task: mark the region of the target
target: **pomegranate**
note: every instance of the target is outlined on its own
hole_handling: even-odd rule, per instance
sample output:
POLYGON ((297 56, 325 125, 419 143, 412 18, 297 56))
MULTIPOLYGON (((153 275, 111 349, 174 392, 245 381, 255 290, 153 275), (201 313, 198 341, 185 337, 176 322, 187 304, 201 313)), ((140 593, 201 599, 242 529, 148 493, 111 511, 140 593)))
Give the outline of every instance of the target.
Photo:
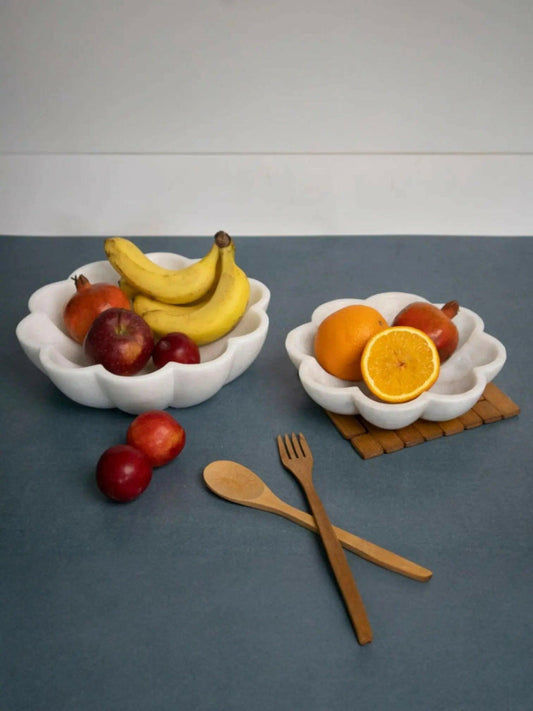
POLYGON ((426 302, 414 302, 408 305, 398 313, 393 322, 392 326, 408 326, 416 328, 426 333, 434 342, 438 351, 441 363, 445 362, 457 348, 459 335, 456 325, 452 321, 459 309, 458 301, 449 301, 441 308, 426 302))
POLYGON ((63 321, 69 336, 79 343, 82 343, 88 330, 97 316, 103 311, 112 307, 116 307, 131 310, 131 304, 125 293, 116 285, 104 283, 91 284, 84 274, 72 277, 77 291, 68 301, 63 312, 63 321))

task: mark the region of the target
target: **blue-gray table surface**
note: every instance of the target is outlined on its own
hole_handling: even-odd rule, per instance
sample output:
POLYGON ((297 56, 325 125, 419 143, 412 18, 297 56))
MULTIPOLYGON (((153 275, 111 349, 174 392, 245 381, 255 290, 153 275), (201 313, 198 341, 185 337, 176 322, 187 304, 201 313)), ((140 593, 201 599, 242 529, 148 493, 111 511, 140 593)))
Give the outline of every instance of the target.
MULTIPOLYGON (((270 327, 265 346, 250 369, 205 404, 171 412, 187 430, 187 445, 176 461, 157 471, 144 496, 129 505, 112 504, 98 492, 94 478, 95 463, 104 449, 123 440, 132 416, 117 410, 96 410, 72 403, 24 356, 15 336, 16 324, 26 315, 28 296, 40 286, 62 279, 83 264, 105 258, 102 238, 0 237, 0 258, 3 328, 0 351, 2 373, 0 511, 0 708, 4 711, 348 711, 529 711, 533 708, 532 657, 532 377, 531 276, 533 269, 533 237, 349 237, 241 238, 236 241, 240 266, 271 288, 270 327), (521 407, 520 416, 365 461, 338 433, 322 410, 305 395, 283 346, 287 331, 306 321, 319 303, 342 297, 364 298, 382 291, 408 291, 439 303, 454 298, 483 317, 487 331, 506 344, 508 361, 494 382, 521 407), (434 570, 433 579, 421 584, 347 554, 374 629, 374 642, 359 647, 316 535, 277 516, 229 503, 206 490, 201 471, 211 460, 233 459, 255 470, 280 497, 305 509, 301 488, 279 462, 274 435, 293 430, 305 432, 315 458, 315 484, 334 523, 434 570)), ((203 256, 211 238, 133 238, 144 251, 174 251, 192 258, 203 256)))

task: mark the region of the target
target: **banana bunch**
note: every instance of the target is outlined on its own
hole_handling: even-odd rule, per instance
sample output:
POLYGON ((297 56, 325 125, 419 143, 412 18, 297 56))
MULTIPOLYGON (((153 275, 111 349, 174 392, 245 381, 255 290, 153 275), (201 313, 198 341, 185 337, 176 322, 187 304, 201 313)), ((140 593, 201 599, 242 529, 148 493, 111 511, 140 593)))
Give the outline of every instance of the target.
POLYGON ((144 318, 156 336, 161 337, 172 332, 181 332, 186 334, 199 345, 205 345, 225 335, 239 322, 247 307, 250 291, 247 275, 235 262, 235 248, 233 240, 225 232, 219 231, 215 236, 213 245, 203 258, 182 269, 170 270, 157 265, 129 240, 118 237, 105 239, 104 248, 109 261, 120 276, 119 284, 132 301, 133 310, 144 318))

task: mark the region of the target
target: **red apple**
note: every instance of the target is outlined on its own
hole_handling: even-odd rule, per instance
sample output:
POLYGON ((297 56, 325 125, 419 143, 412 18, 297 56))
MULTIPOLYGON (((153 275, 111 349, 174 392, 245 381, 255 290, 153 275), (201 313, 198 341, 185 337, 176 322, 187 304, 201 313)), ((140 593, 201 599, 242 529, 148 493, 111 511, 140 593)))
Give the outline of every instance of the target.
POLYGON ((154 339, 151 329, 141 316, 132 311, 120 308, 111 308, 102 312, 93 322, 85 338, 83 346, 86 355, 91 362, 100 363, 110 372, 120 375, 133 375, 139 372, 147 363, 151 355, 154 345, 154 339))
POLYGON ((111 447, 104 451, 97 463, 96 472, 97 485, 104 494, 115 501, 126 502, 134 500, 148 487, 152 477, 152 467, 148 458, 143 452, 127 444, 119 444, 111 447))
POLYGON ((190 337, 183 333, 179 332, 172 332, 163 337, 157 342, 153 351, 152 356, 155 365, 158 369, 170 362, 175 362, 187 364, 195 364, 200 362, 200 352, 198 346, 190 337))
POLYGON ((151 410, 138 415, 129 426, 127 433, 127 443, 143 452, 148 458, 152 466, 157 467, 167 463, 179 455, 185 445, 186 435, 184 428, 167 412, 159 410, 151 410))

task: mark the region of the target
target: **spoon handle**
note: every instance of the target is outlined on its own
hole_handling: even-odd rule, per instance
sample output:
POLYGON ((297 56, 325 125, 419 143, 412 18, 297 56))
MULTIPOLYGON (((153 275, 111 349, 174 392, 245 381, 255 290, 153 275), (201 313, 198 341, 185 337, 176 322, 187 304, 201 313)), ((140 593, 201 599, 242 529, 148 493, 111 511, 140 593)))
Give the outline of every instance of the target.
MULTIPOLYGON (((344 548, 375 564, 389 570, 421 582, 426 582, 433 576, 432 571, 399 555, 336 526, 332 526, 339 541, 344 548)), ((257 506, 250 502, 251 506, 275 513, 314 532, 319 532, 313 516, 285 502, 277 497, 273 496, 272 505, 264 504, 257 506)))

